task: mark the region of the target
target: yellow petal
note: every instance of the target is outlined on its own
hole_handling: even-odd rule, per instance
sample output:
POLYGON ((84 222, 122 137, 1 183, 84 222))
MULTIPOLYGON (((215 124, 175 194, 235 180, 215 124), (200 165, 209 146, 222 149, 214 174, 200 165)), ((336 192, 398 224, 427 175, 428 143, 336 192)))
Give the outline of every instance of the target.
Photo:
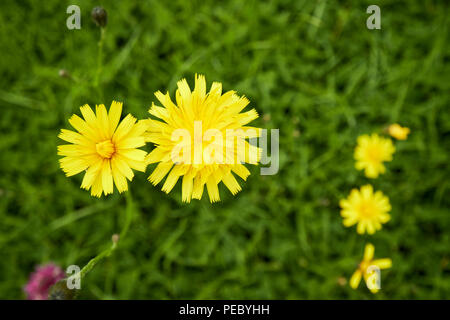
POLYGON ((189 203, 191 199, 192 195, 193 187, 193 177, 191 176, 186 175, 183 177, 182 184, 182 201, 185 202, 189 203))
POLYGON ((58 137, 61 139, 74 144, 82 145, 87 147, 91 147, 95 145, 94 143, 82 135, 76 132, 70 130, 62 129, 58 137))
POLYGON ((367 221, 366 225, 367 227, 367 233, 370 234, 374 234, 376 230, 375 224, 371 221, 367 221))
POLYGON ((105 195, 113 193, 113 177, 111 171, 110 159, 103 161, 102 170, 102 180, 103 190, 105 195))
POLYGON ((173 167, 173 168, 170 172, 162 188, 162 191, 169 193, 173 188, 181 175, 185 174, 184 173, 185 168, 181 165, 177 165, 173 167))
POLYGON ((255 109, 251 109, 250 111, 244 113, 240 113, 238 117, 239 117, 239 123, 240 125, 244 125, 258 118, 258 114, 255 109))
POLYGON ((375 247, 370 243, 367 243, 365 247, 363 259, 365 261, 369 261, 373 259, 375 247))
POLYGON ((122 111, 123 104, 122 102, 112 101, 112 103, 110 107, 108 115, 109 121, 109 127, 110 131, 109 132, 110 136, 112 136, 117 127, 118 123, 119 124, 122 111))
POLYGON ((364 221, 360 221, 357 225, 357 233, 360 234, 364 234, 364 233, 366 229, 366 225, 364 221))
POLYGON ((87 123, 78 116, 77 115, 73 115, 69 120, 69 122, 72 126, 75 129, 84 136, 90 140, 96 142, 101 140, 101 137, 99 133, 94 131, 87 123))
POLYGON ((243 165, 241 164, 236 164, 232 166, 232 171, 238 175, 241 178, 245 181, 250 174, 249 170, 243 165))
POLYGON ((75 175, 85 170, 89 165, 89 161, 85 160, 87 159, 68 157, 66 157, 59 160, 60 164, 60 166, 65 173, 67 177, 75 175))
POLYGON ((362 273, 361 270, 357 269, 353 274, 349 282, 350 287, 354 289, 356 289, 358 287, 362 277, 362 273))
POLYGON ((191 91, 187 82, 186 79, 181 79, 183 80, 178 81, 177 86, 178 86, 178 90, 180 94, 183 101, 183 106, 186 107, 190 104, 191 95, 191 91))
POLYGON ((389 258, 383 258, 381 259, 377 259, 372 261, 372 265, 376 265, 377 266, 381 269, 387 269, 392 267, 392 260, 389 258))
POLYGON ((123 157, 125 157, 132 160, 139 161, 144 161, 147 154, 145 151, 138 149, 118 149, 116 153, 123 157))
POLYGON ((209 197, 211 203, 213 203, 219 201, 220 201, 219 191, 218 189, 218 185, 214 179, 214 177, 212 176, 210 176, 206 184, 209 197))
POLYGON ((196 73, 195 78, 195 84, 194 91, 202 100, 205 98, 206 94, 206 80, 204 76, 205 75, 197 75, 196 73))
POLYGON ((128 190, 127 181, 124 175, 122 175, 120 171, 113 165, 113 162, 111 162, 112 176, 113 174, 114 183, 116 186, 119 192, 120 193, 121 193, 128 190))
POLYGON ((149 110, 148 112, 154 116, 165 121, 165 122, 169 123, 170 116, 168 110, 165 108, 157 106, 154 104, 152 104, 152 106, 149 110))
POLYGON ((133 169, 138 171, 145 172, 146 168, 146 164, 145 161, 141 161, 133 160, 128 158, 124 158, 128 165, 133 169))
POLYGON ((92 185, 91 191, 91 195, 97 197, 101 197, 103 189, 102 188, 102 173, 98 174, 94 181, 94 182, 92 185))
POLYGON ((197 175, 194 179, 193 191, 192 196, 193 199, 201 199, 203 193, 205 182, 202 181, 201 176, 199 176, 197 175))
POLYGON ((146 156, 145 160, 147 164, 150 164, 158 162, 166 162, 171 161, 171 154, 170 150, 167 150, 160 147, 158 147, 154 149, 146 156))
POLYGON ((241 188, 239 184, 236 180, 231 171, 223 177, 222 180, 225 185, 230 191, 233 195, 237 194, 240 190, 241 192, 241 188))
POLYGON ((89 190, 95 181, 96 179, 100 174, 103 162, 103 159, 98 159, 100 160, 87 169, 82 181, 81 188, 88 190, 89 190))
POLYGON ((120 123, 115 132, 111 140, 115 143, 119 141, 131 131, 136 121, 136 117, 135 119, 131 114, 128 114, 120 123))
POLYGON ((158 184, 167 174, 173 166, 173 162, 160 162, 149 177, 148 180, 154 185, 158 184))
POLYGON ((117 149, 129 149, 138 148, 143 146, 146 144, 145 140, 146 139, 142 136, 138 137, 134 137, 128 138, 123 139, 116 143, 116 145, 115 145, 117 149))
POLYGON ((97 152, 91 147, 87 147, 79 145, 71 144, 67 144, 69 145, 60 145, 57 147, 58 153, 57 152, 58 155, 74 157, 81 157, 92 154, 94 154, 97 152))
POLYGON ((131 181, 133 179, 134 175, 134 174, 130 167, 125 159, 118 155, 116 155, 111 159, 111 163, 114 167, 115 168, 120 171, 120 173, 126 177, 127 179, 131 181))
POLYGON ((94 131, 99 130, 99 124, 97 118, 95 114, 91 108, 88 104, 86 104, 82 106, 81 105, 80 110, 84 119, 90 128, 94 130, 94 131))

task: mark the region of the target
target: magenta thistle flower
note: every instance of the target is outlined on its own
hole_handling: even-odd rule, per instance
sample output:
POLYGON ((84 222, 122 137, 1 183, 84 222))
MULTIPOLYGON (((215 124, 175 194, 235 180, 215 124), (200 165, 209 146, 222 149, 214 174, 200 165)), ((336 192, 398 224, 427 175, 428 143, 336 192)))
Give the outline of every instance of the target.
POLYGON ((63 270, 58 266, 52 263, 47 263, 49 264, 39 266, 35 269, 37 270, 31 274, 29 280, 24 289, 28 300, 47 300, 50 287, 60 280, 64 278, 65 274, 63 270))

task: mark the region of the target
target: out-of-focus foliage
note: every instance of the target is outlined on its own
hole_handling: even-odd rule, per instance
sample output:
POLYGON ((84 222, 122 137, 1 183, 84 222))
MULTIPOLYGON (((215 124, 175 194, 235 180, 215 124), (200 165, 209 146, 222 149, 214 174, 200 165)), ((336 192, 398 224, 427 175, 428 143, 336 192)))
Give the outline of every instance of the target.
POLYGON ((130 184, 135 213, 129 232, 112 256, 97 266, 82 282, 82 298, 159 299, 186 298, 284 299, 343 298, 359 299, 450 298, 450 200, 449 141, 450 129, 450 68, 448 3, 444 1, 380 1, 382 30, 367 30, 366 25, 368 1, 309 1, 305 0, 241 1, 100 1, 108 13, 100 91, 90 85, 95 74, 100 31, 91 20, 92 1, 5 1, 0 2, 0 298, 24 298, 22 289, 35 265, 53 260, 64 268, 73 264, 82 266, 110 243, 111 235, 119 231, 124 221, 126 198, 117 194, 98 200, 79 188, 82 175, 67 179, 59 168, 56 152, 59 128, 70 128, 67 119, 84 104, 109 103, 114 99, 124 102, 124 111, 145 118, 155 90, 174 92, 176 82, 184 76, 192 86, 194 73, 205 73, 208 83, 222 81, 225 89, 244 93, 262 116, 253 125, 269 129, 280 128, 280 170, 276 176, 261 176, 256 167, 236 198, 221 186, 221 203, 210 204, 207 197, 189 204, 182 204, 180 182, 168 196, 146 181, 152 166, 130 184), (338 203, 352 189, 369 181, 354 169, 353 151, 358 134, 378 132, 393 121, 412 128, 408 140, 395 142, 397 150, 385 174, 370 182, 389 197, 392 204, 392 220, 373 236, 359 237, 353 229, 343 228, 338 203), (381 291, 374 296, 362 285, 355 292, 346 283, 360 260, 364 246, 369 239, 376 247, 376 256, 393 258, 393 267, 382 272, 381 291), (81 9, 81 30, 66 29, 66 7, 77 3, 81 9), (57 76, 59 68, 68 70, 79 82, 57 76))

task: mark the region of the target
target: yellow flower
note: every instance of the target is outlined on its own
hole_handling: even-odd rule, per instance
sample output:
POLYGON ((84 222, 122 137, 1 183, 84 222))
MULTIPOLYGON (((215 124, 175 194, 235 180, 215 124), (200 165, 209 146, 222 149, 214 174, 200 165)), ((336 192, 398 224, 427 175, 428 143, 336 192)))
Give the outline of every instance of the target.
POLYGON ((410 133, 410 129, 406 127, 401 127, 399 124, 395 123, 396 124, 391 124, 388 128, 388 133, 393 137, 398 140, 406 140, 409 133, 410 133))
POLYGON ((389 211, 392 209, 388 198, 381 191, 373 192, 373 187, 370 185, 365 185, 359 190, 353 189, 347 199, 343 199, 340 201, 341 215, 344 218, 343 223, 345 227, 349 227, 357 223, 357 230, 358 234, 362 234, 366 232, 369 234, 373 234, 377 230, 381 229, 381 225, 389 221, 390 219, 389 211))
POLYGON ((355 166, 357 170, 365 170, 366 177, 371 178, 377 178, 379 174, 385 172, 385 167, 383 164, 384 161, 391 161, 395 148, 391 140, 386 138, 381 137, 377 134, 372 134, 371 136, 365 135, 358 137, 357 142, 358 143, 355 149, 354 156, 356 162, 355 166))
POLYGON ((233 90, 222 94, 222 84, 214 82, 207 94, 205 77, 201 75, 195 75, 195 87, 192 93, 185 78, 177 83, 176 104, 171 99, 169 93, 164 95, 159 91, 154 94, 164 107, 153 105, 148 112, 163 121, 149 119, 149 127, 146 137, 146 141, 154 143, 156 147, 146 158, 147 164, 158 163, 156 168, 149 177, 149 181, 156 185, 168 174, 162 189, 166 194, 171 191, 181 176, 182 178, 182 202, 188 202, 192 199, 201 199, 205 184, 211 202, 220 201, 218 185, 221 181, 234 195, 242 189, 234 177, 233 173, 245 180, 250 173, 243 163, 257 164, 260 158, 260 149, 250 144, 246 139, 258 137, 261 133, 259 128, 243 126, 259 116, 254 109, 241 113, 250 101, 246 98, 237 96, 233 90))
POLYGON ((100 197, 103 191, 105 195, 113 193, 113 180, 120 193, 128 190, 127 179, 131 181, 134 175, 132 170, 145 171, 146 165, 144 160, 147 153, 137 148, 145 146, 145 139, 143 135, 148 125, 145 121, 137 121, 130 113, 120 122, 122 110, 122 103, 113 101, 108 114, 103 104, 96 106, 96 114, 87 104, 79 108, 85 120, 74 114, 68 121, 78 132, 62 129, 58 137, 72 144, 58 145, 58 155, 66 156, 60 160, 60 166, 67 176, 72 176, 86 170, 81 187, 87 190, 91 189, 91 195, 100 197))
POLYGON ((367 286, 372 293, 375 293, 379 291, 381 282, 379 270, 391 268, 392 264, 392 260, 389 258, 385 258, 373 260, 375 247, 370 243, 365 246, 363 261, 359 265, 358 269, 354 273, 350 279, 349 284, 355 290, 358 286, 363 276, 367 286))

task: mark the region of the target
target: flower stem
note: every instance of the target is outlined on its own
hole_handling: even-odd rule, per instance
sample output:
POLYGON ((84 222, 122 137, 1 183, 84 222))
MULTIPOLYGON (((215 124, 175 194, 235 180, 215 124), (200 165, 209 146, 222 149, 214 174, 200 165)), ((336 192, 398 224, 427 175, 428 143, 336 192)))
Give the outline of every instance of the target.
POLYGON ((94 86, 98 88, 100 74, 101 74, 103 59, 103 47, 106 29, 105 27, 101 27, 100 30, 101 30, 100 39, 98 43, 98 48, 97 63, 97 67, 95 76, 94 81, 94 86))
MULTIPOLYGON (((113 236, 113 242, 111 246, 107 249, 103 251, 95 257, 88 262, 80 271, 80 279, 83 279, 85 275, 95 267, 99 262, 108 257, 116 250, 118 242, 116 239, 115 241, 113 236)), ((125 221, 119 236, 118 240, 123 239, 127 233, 131 223, 133 217, 134 209, 134 204, 131 195, 130 191, 127 191, 125 198, 126 198, 125 221)))

